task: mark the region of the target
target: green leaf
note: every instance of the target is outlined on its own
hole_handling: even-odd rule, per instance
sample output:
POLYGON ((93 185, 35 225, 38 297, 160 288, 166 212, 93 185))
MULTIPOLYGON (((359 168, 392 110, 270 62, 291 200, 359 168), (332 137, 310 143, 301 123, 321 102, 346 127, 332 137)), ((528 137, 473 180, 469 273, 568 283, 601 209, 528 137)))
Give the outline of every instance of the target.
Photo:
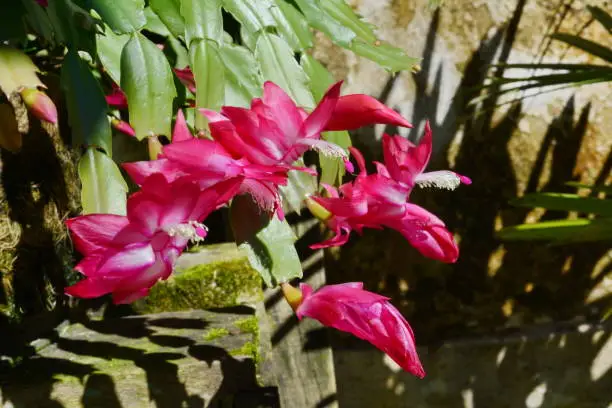
POLYGON ((612 15, 600 8, 595 6, 591 6, 587 5, 587 7, 595 19, 610 32, 612 32, 612 15))
POLYGON ((167 27, 160 18, 150 7, 146 7, 144 11, 146 19, 146 23, 143 29, 161 36, 166 37, 171 36, 171 34, 167 27))
POLYGON ((612 216, 612 200, 606 200, 593 197, 583 197, 576 194, 550 193, 535 193, 528 194, 519 199, 511 201, 512 205, 524 207, 532 207, 543 208, 551 210, 570 211, 575 211, 583 213, 596 214, 604 216, 612 216))
POLYGON ((375 62, 388 71, 393 72, 397 72, 403 70, 411 70, 415 65, 419 63, 420 59, 408 56, 405 51, 399 48, 383 42, 379 43, 370 44, 356 38, 348 48, 356 54, 375 62))
POLYGON ((104 68, 115 83, 119 84, 121 77, 121 53, 125 45, 130 38, 129 35, 116 35, 108 26, 104 26, 104 33, 100 33, 96 34, 96 40, 97 54, 104 68))
POLYGON ((160 49, 143 35, 139 33, 132 36, 124 48, 121 57, 121 87, 124 91, 128 100, 130 123, 134 129, 139 140, 151 135, 170 135, 173 99, 177 95, 171 70, 166 58, 160 49))
POLYGON ((229 12, 246 30, 252 34, 254 34, 268 27, 273 27, 276 23, 270 11, 273 3, 269 0, 259 0, 255 1, 251 0, 223 0, 223 8, 229 12))
POLYGON ((354 38, 356 38, 356 33, 354 32, 337 21, 321 9, 319 2, 315 0, 295 0, 296 5, 297 4, 304 15, 310 26, 326 34, 335 43, 344 47, 349 47, 354 38))
MULTIPOLYGON (((197 91, 196 94, 196 108, 206 108, 214 110, 219 110, 224 103, 225 87, 224 68, 220 65, 221 60, 217 43, 207 40, 200 40, 192 42, 190 49, 190 53, 192 60, 192 69, 194 74, 197 91)), ((206 118, 202 115, 196 115, 196 128, 203 129, 207 126, 206 118)))
POLYGON ((42 87, 43 85, 37 75, 38 69, 27 55, 18 49, 4 45, 0 45, 0 90, 7 96, 23 87, 32 88, 42 87))
POLYGON ((117 34, 131 33, 140 30, 146 23, 146 19, 144 11, 145 4, 145 0, 90 0, 91 7, 99 13, 105 23, 109 25, 117 34))
POLYGON ((223 22, 221 10, 221 0, 181 0, 181 14, 185 23, 185 32, 186 42, 189 48, 193 40, 200 39, 207 39, 215 41, 220 45, 222 41, 223 31, 223 22))
POLYGON ((127 185, 114 161, 106 155, 93 147, 89 147, 80 159, 78 167, 78 172, 82 185, 81 197, 83 214, 91 214, 96 213, 126 215, 126 196, 128 189, 127 185))
POLYGON ((190 61, 188 51, 183 44, 183 43, 173 36, 167 37, 167 41, 171 48, 175 56, 174 67, 179 68, 183 68, 189 65, 190 61))
POLYGON ((47 41, 52 44, 56 44, 54 29, 44 8, 42 7, 33 0, 20 0, 26 10, 25 16, 28 24, 32 29, 47 41))
POLYGON ((181 37, 185 35, 185 23, 181 13, 181 0, 149 0, 149 6, 158 16, 172 34, 176 37, 181 37))
MULTIPOLYGON (((300 171, 293 170, 288 172, 288 182, 286 186, 279 186, 279 190, 284 200, 284 204, 283 207, 286 213, 295 212, 300 214, 302 208, 306 197, 312 194, 316 191, 316 177, 300 171)), ((296 166, 304 167, 305 165, 302 159, 300 159, 293 164, 296 166)))
POLYGON ((531 224, 525 224, 504 228, 496 234, 503 240, 514 241, 525 241, 544 240, 565 243, 592 242, 612 239, 612 219, 607 218, 592 219, 559 220, 548 221, 531 224))
POLYGON ((65 93, 68 111, 68 116, 72 133, 73 145, 88 147, 92 146, 103 149, 107 154, 112 155, 112 134, 107 115, 108 108, 100 85, 87 65, 79 56, 75 50, 70 50, 66 55, 61 71, 61 83, 65 93))
POLYGON ((322 10, 343 26, 355 33, 357 38, 367 43, 374 43, 377 39, 373 31, 373 26, 363 21, 344 0, 316 0, 322 10))
MULTIPOLYGON (((302 56, 302 58, 300 62, 306 73, 310 79, 309 86, 317 102, 321 99, 329 87, 334 83, 334 79, 327 69, 314 58, 307 54, 302 56)), ((319 154, 319 162, 321 169, 321 175, 320 182, 331 185, 337 185, 341 184, 342 178, 345 173, 344 161, 340 158, 319 154)), ((346 131, 333 131, 331 132, 324 132, 322 136, 324 140, 334 143, 346 149, 351 146, 350 134, 346 131)))
MULTIPOLYGON (((225 75, 227 83, 231 83, 231 88, 240 93, 240 99, 246 99, 247 107, 253 98, 262 96, 263 80, 259 72, 259 66, 253 54, 246 47, 231 45, 224 45, 220 50, 220 56, 225 68, 225 75)), ((226 100, 226 104, 233 106, 245 106, 243 105, 235 105, 226 100)))
POLYGON ((565 184, 572 187, 579 188, 589 189, 596 192, 602 192, 608 195, 612 195, 612 186, 602 185, 592 185, 575 182, 569 182, 565 183, 565 184))
POLYGON ((296 237, 286 220, 281 222, 275 215, 270 221, 269 216, 261 211, 251 197, 246 195, 235 197, 232 203, 230 213, 230 220, 235 240, 239 247, 246 252, 252 267, 260 273, 266 285, 270 286, 296 278, 302 278, 301 262, 294 245, 296 237))
POLYGON ((604 60, 607 62, 612 63, 612 49, 605 46, 578 36, 564 33, 556 33, 551 36, 551 38, 558 40, 587 52, 604 60))
POLYGON ((95 32, 98 24, 100 24, 99 19, 94 18, 89 12, 80 7, 71 0, 58 0, 49 3, 46 9, 49 19, 53 27, 56 42, 64 44, 70 47, 86 51, 92 55, 95 51, 95 32))
POLYGON ((276 23, 278 32, 288 43, 294 51, 301 51, 313 47, 313 37, 307 22, 304 17, 295 7, 284 0, 275 0, 276 6, 271 7, 270 11, 276 23))
POLYGON ((262 75, 264 80, 269 80, 275 83, 287 92, 294 100, 299 105, 306 108, 314 108, 314 100, 308 86, 308 78, 293 56, 293 52, 285 40, 273 34, 261 32, 257 40, 255 51, 255 55, 261 68, 262 75))

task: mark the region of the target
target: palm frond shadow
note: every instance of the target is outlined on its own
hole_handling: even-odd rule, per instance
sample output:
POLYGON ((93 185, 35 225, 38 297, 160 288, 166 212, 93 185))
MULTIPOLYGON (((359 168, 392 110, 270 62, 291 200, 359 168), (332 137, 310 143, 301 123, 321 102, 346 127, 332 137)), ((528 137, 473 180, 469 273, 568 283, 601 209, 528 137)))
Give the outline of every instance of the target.
MULTIPOLYGON (((431 354, 437 358, 445 353, 441 344, 484 339, 494 345, 473 349, 484 355, 474 355, 474 366, 429 367, 429 377, 447 384, 468 384, 473 393, 474 407, 489 407, 498 397, 501 387, 512 387, 512 401, 504 401, 505 406, 523 406, 528 395, 540 382, 547 382, 548 388, 544 405, 571 383, 595 407, 599 406, 596 399, 605 389, 604 382, 611 380, 609 371, 597 380, 591 380, 589 368, 607 340, 591 341, 589 336, 575 337, 565 344, 533 340, 528 327, 543 325, 548 334, 559 331, 559 321, 597 321, 602 311, 600 303, 585 305, 584 300, 597 283, 591 276, 594 267, 610 248, 609 244, 558 246, 528 243, 502 243, 495 234, 499 226, 525 222, 530 210, 511 206, 509 202, 518 195, 517 180, 510 144, 522 113, 522 101, 513 102, 502 112, 488 108, 499 104, 503 91, 494 81, 480 104, 471 103, 488 79, 491 64, 496 63, 494 77, 503 77, 526 1, 519 1, 514 14, 505 26, 483 39, 466 66, 461 83, 444 118, 436 123, 443 66, 432 65, 439 15, 434 15, 424 49, 422 71, 413 77, 417 91, 411 120, 415 126, 409 137, 418 141, 418 130, 426 119, 431 120, 439 154, 430 169, 449 168, 448 157, 451 147, 454 158, 454 171, 472 177, 474 182, 453 192, 415 191, 414 200, 440 217, 460 238, 461 256, 455 265, 445 265, 425 259, 407 244, 401 236, 390 231, 368 231, 345 246, 338 257, 326 257, 328 279, 331 283, 358 280, 390 297, 412 324, 419 344, 428 345, 431 354), (564 380, 538 365, 542 361, 548 362, 559 371, 571 364, 577 376, 564 380), (459 147, 450 145, 450 141, 459 131, 462 135, 459 147), (532 340, 507 340, 518 332, 532 340), (495 362, 501 350, 507 350, 502 363, 495 362), (576 361, 576 347, 583 351, 580 361, 576 361), (435 78, 429 85, 426 78, 435 78)), ((564 191, 566 182, 573 180, 580 147, 587 129, 590 105, 580 108, 578 120, 574 119, 577 109, 571 97, 565 107, 549 127, 529 176, 527 191, 564 191), (544 174, 546 160, 551 175, 543 187, 539 186, 544 174)), ((344 371, 336 373, 341 392, 343 378, 352 378, 358 364, 371 364, 372 386, 364 385, 364 393, 382 393, 400 407, 427 401, 425 387, 403 374, 390 374, 380 358, 373 352, 362 354, 363 361, 349 350, 371 350, 367 344, 334 333, 335 358, 344 371), (406 385, 405 394, 398 396, 384 384, 393 383, 392 377, 406 385)), ((454 396, 438 401, 440 406, 463 407, 462 389, 443 393, 454 396)), ((360 140, 374 138, 374 129, 356 134, 356 147, 366 146, 360 140)), ((367 144, 366 159, 381 159, 381 152, 372 150, 367 144)), ((339 392, 339 401, 357 407, 348 393, 339 392)), ((609 165, 604 165, 598 178, 605 180, 609 174, 609 165)), ((568 215, 549 211, 544 214, 544 219, 568 215)), ((386 133, 395 133, 398 129, 386 128, 386 133)), ((604 337, 610 337, 607 326, 604 337)))

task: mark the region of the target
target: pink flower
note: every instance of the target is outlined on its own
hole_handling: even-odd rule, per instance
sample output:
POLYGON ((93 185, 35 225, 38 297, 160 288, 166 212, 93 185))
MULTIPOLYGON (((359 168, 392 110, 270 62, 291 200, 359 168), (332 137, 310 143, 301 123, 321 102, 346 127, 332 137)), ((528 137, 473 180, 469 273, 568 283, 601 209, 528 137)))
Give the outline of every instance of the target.
POLYGON ((189 66, 182 69, 174 68, 172 69, 176 75, 181 83, 186 86, 189 91, 194 94, 196 93, 196 88, 194 75, 192 71, 189 66))
POLYGON ((361 282, 348 283, 326 286, 313 293, 312 288, 306 284, 300 284, 301 295, 297 289, 285 283, 281 285, 285 296, 294 309, 299 320, 306 316, 317 320, 326 326, 350 333, 361 339, 366 340, 384 352, 406 371, 420 378, 426 375, 417 353, 413 331, 408 322, 390 302, 388 298, 365 290, 361 282))
POLYGON ((206 109, 200 111, 208 118, 212 137, 221 144, 235 157, 243 157, 253 164, 268 165, 284 164, 291 165, 309 149, 315 149, 327 154, 338 156, 346 156, 344 150, 338 146, 320 139, 320 135, 331 116, 339 95, 341 82, 331 87, 311 114, 298 107, 288 95, 277 85, 269 81, 264 84, 263 99, 257 98, 253 99, 250 109, 228 106, 223 107, 220 114, 206 109))
POLYGON ((332 85, 314 110, 309 114, 301 108, 278 86, 269 81, 264 84, 263 98, 254 98, 250 109, 226 106, 222 108, 220 114, 206 109, 200 110, 209 118, 212 137, 237 157, 244 157, 251 162, 264 165, 280 163, 291 165, 309 149, 314 149, 328 155, 346 157, 345 151, 339 147, 321 139, 321 132, 325 130, 353 129, 373 123, 389 123, 401 126, 412 127, 405 119, 373 98, 366 95, 354 95, 340 96, 341 81, 332 85))
POLYGON ((444 188, 452 190, 459 186, 460 183, 471 184, 471 180, 467 177, 458 174, 451 171, 442 171, 424 172, 430 158, 432 150, 432 132, 429 122, 426 122, 424 134, 418 146, 416 146, 406 139, 398 135, 395 136, 383 135, 383 151, 385 164, 377 163, 378 173, 402 183, 411 188, 417 185, 444 188))
POLYGON ((399 114, 392 109, 384 105, 374 98, 363 94, 353 94, 342 96, 338 99, 331 117, 325 126, 325 130, 353 130, 360 127, 378 123, 410 128, 413 126, 408 122, 399 114))
POLYGON ((129 197, 127 205, 127 216, 104 214, 94 214, 81 216, 68 220, 67 224, 76 247, 84 256, 75 269, 85 275, 85 279, 65 289, 68 295, 86 298, 90 298, 112 293, 114 303, 129 303, 148 294, 151 287, 160 279, 166 280, 170 275, 175 261, 190 240, 202 240, 206 235, 206 229, 200 222, 212 211, 227 200, 227 196, 235 194, 236 184, 232 182, 219 183, 213 188, 202 191, 197 185, 185 180, 177 180, 170 184, 162 174, 155 174, 147 179, 141 190, 129 197))
POLYGON ((313 202, 321 206, 327 213, 322 218, 334 233, 332 239, 310 246, 314 249, 343 245, 348 241, 350 232, 354 230, 361 233, 364 228, 380 229, 386 227, 397 230, 420 252, 425 256, 449 263, 455 262, 458 257, 458 247, 452 235, 438 217, 417 205, 407 202, 411 187, 380 174, 367 175, 363 158, 358 150, 351 148, 352 155, 356 158, 360 171, 355 181, 344 184, 337 189, 330 186, 325 186, 329 197, 312 196, 307 201, 308 207, 313 208, 313 202))
POLYGON ((142 185, 152 174, 163 173, 171 181, 178 178, 188 178, 196 183, 203 189, 233 178, 239 185, 238 193, 249 193, 263 209, 269 212, 278 212, 279 216, 283 218, 278 186, 287 184, 288 170, 295 169, 311 172, 311 170, 279 164, 275 165, 265 165, 253 164, 244 158, 236 158, 219 143, 212 140, 194 138, 188 128, 181 111, 179 111, 173 132, 172 143, 163 147, 163 151, 157 160, 128 163, 124 163, 123 167, 137 184, 142 185))
POLYGON ((36 0, 37 3, 43 7, 47 7, 48 5, 48 0, 36 0))
POLYGON ((121 88, 115 84, 113 84, 113 89, 111 94, 105 96, 106 101, 109 106, 114 107, 120 110, 128 109, 128 103, 127 98, 125 94, 121 88))

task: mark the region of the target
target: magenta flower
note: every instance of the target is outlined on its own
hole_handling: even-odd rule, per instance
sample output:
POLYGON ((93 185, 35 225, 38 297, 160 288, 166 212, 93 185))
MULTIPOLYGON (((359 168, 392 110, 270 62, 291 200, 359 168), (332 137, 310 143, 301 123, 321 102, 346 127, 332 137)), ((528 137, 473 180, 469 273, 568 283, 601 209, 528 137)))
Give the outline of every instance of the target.
POLYGON ((263 98, 254 98, 250 109, 228 106, 222 107, 221 114, 203 108, 201 112, 208 118, 212 137, 236 157, 244 157, 252 164, 269 165, 283 164, 291 165, 309 149, 313 149, 335 156, 346 156, 345 151, 338 146, 320 139, 321 133, 330 119, 339 96, 341 83, 338 83, 331 87, 311 114, 298 107, 284 91, 274 83, 268 81, 264 85, 263 98))
POLYGON ((227 201, 227 197, 235 194, 236 182, 217 183, 213 188, 202 191, 197 185, 186 180, 177 180, 170 184, 162 174, 155 174, 147 179, 141 190, 129 197, 127 205, 127 216, 104 214, 93 214, 81 216, 68 220, 67 224, 76 247, 84 256, 75 269, 87 278, 67 288, 66 293, 72 296, 90 298, 112 293, 114 303, 129 303, 148 294, 151 287, 160 279, 166 280, 170 275, 175 261, 190 240, 200 241, 206 237, 206 228, 200 223, 209 213, 227 201))
POLYGON ((362 94, 340 96, 341 81, 332 85, 314 110, 309 114, 301 108, 277 85, 269 81, 264 84, 263 98, 254 98, 250 109, 224 106, 220 114, 206 109, 201 110, 209 119, 212 137, 237 157, 244 157, 252 163, 267 165, 280 163, 291 165, 310 148, 332 156, 346 157, 345 151, 338 146, 320 139, 323 130, 355 129, 365 125, 377 123, 394 124, 398 126, 412 127, 409 123, 398 114, 371 97, 362 94))
POLYGON ((463 176, 451 171, 443 171, 424 172, 430 158, 432 150, 432 132, 429 122, 426 122, 424 134, 418 146, 416 146, 406 139, 398 135, 395 136, 383 135, 383 151, 385 164, 376 163, 378 172, 380 174, 393 179, 411 188, 416 185, 438 187, 452 190, 459 186, 460 183, 471 184, 471 180, 467 177, 463 176))
POLYGON ((294 309, 299 320, 306 316, 317 320, 326 326, 350 333, 361 339, 366 340, 384 352, 406 371, 420 378, 425 377, 425 372, 417 354, 414 335, 409 323, 389 301, 389 298, 364 290, 361 281, 341 284, 325 286, 314 293, 311 287, 306 284, 300 284, 301 292, 285 283, 281 285, 285 296, 294 309))
POLYGON ((420 252, 425 256, 449 263, 455 262, 458 257, 458 247, 451 233, 447 230, 443 221, 420 206, 407 202, 411 188, 380 173, 367 175, 363 158, 359 150, 351 148, 351 152, 357 161, 360 172, 355 181, 344 184, 337 189, 326 185, 328 197, 311 196, 306 202, 311 209, 318 204, 322 208, 314 208, 314 215, 318 212, 327 225, 334 233, 333 238, 311 246, 313 249, 344 245, 348 241, 350 232, 354 230, 361 233, 364 228, 380 229, 386 227, 397 230, 420 252))
POLYGON ((278 185, 286 185, 289 170, 294 169, 311 172, 312 170, 283 165, 263 165, 253 164, 243 158, 236 158, 219 143, 212 140, 194 138, 186 124, 183 114, 179 111, 173 132, 171 144, 164 146, 162 153, 157 160, 128 163, 124 163, 123 167, 137 184, 142 185, 152 174, 163 173, 171 181, 178 178, 188 178, 198 184, 203 189, 231 179, 240 185, 236 193, 246 193, 251 195, 262 209, 271 213, 277 212, 282 219, 281 201, 278 191, 278 185))
POLYGON ((334 108, 333 114, 325 126, 325 130, 353 130, 360 127, 378 123, 410 128, 413 126, 408 122, 399 114, 392 109, 386 106, 374 98, 363 94, 352 94, 339 97, 334 108))
POLYGON ((196 88, 194 75, 192 71, 189 66, 182 69, 174 68, 172 69, 181 83, 186 86, 189 91, 194 94, 196 93, 196 88))
POLYGON ((127 98, 125 94, 121 88, 115 84, 113 84, 112 92, 108 95, 105 96, 106 101, 109 106, 114 107, 120 110, 124 110, 128 108, 128 103, 127 98))

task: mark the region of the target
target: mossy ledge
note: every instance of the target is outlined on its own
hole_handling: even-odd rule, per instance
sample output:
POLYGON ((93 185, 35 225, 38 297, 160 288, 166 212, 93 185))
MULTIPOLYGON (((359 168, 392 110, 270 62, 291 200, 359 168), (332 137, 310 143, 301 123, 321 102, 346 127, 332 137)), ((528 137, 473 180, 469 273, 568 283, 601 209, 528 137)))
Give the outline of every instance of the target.
POLYGON ((261 276, 249 265, 247 258, 240 258, 235 260, 207 263, 190 267, 181 271, 176 271, 166 282, 160 282, 153 287, 149 295, 133 304, 134 309, 141 313, 154 313, 198 309, 218 308, 235 306, 240 304, 261 301, 263 296, 261 276))
POLYGON ((241 347, 230 351, 230 355, 237 356, 248 356, 252 358, 256 367, 256 371, 258 371, 259 365, 261 358, 259 347, 260 336, 259 329, 259 323, 256 316, 252 316, 247 318, 236 321, 234 325, 243 333, 252 335, 252 341, 247 342, 241 347))

